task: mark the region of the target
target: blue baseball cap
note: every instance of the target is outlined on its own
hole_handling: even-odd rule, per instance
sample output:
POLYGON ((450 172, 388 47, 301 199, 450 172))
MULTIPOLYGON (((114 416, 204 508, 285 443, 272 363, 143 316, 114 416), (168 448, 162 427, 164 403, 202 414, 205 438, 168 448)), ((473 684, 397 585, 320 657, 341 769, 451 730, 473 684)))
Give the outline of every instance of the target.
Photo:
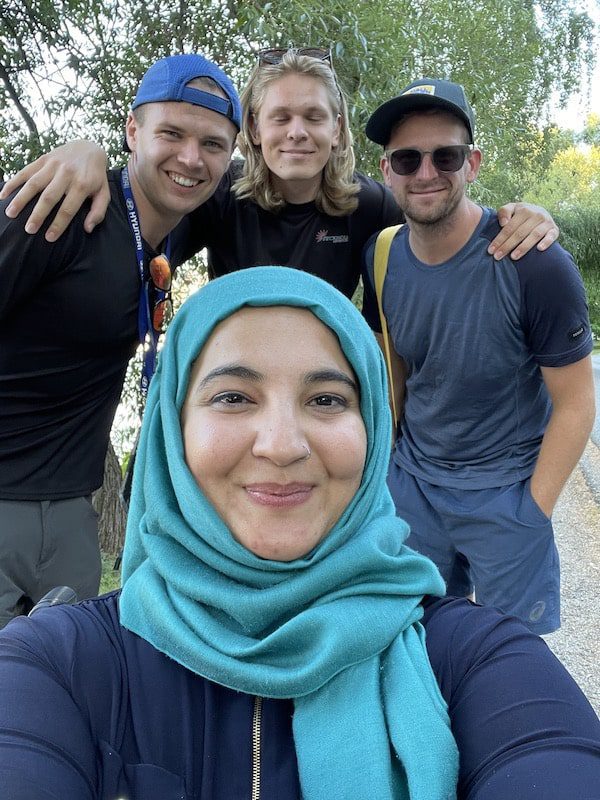
POLYGON ((241 128, 242 111, 240 101, 236 90, 228 76, 213 62, 198 54, 178 54, 161 59, 152 65, 143 77, 131 107, 132 111, 143 104, 169 101, 186 102, 215 111, 231 120, 238 130, 241 128), (203 77, 212 79, 224 93, 223 97, 187 85, 192 80, 203 77))
POLYGON ((471 145, 474 140, 475 115, 466 97, 464 89, 461 85, 446 80, 423 78, 412 82, 396 97, 380 105, 368 120, 365 132, 368 138, 384 147, 388 144, 394 124, 403 116, 414 111, 426 110, 430 108, 438 108, 460 118, 467 128, 471 145))

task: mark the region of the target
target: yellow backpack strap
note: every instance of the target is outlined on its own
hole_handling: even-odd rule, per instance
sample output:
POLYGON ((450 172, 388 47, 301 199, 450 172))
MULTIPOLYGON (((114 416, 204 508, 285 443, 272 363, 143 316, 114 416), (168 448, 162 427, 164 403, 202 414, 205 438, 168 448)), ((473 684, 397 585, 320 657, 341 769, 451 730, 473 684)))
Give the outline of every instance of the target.
POLYGON ((383 229, 377 236, 374 253, 374 281, 380 319, 385 356, 388 374, 388 382, 395 428, 398 422, 398 415, 396 407, 391 360, 391 348, 387 324, 383 310, 383 287, 388 265, 389 256, 392 240, 402 225, 397 225, 383 229))

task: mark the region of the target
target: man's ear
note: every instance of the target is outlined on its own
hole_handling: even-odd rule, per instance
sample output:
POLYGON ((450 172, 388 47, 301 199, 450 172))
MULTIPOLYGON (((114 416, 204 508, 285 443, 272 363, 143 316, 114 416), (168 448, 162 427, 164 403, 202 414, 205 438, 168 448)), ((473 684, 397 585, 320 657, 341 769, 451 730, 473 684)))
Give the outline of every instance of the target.
POLYGON ((249 116, 249 127, 250 135, 253 145, 260 146, 261 141, 259 132, 257 119, 255 114, 251 113, 249 116))
POLYGON ((391 187, 390 172, 390 167, 388 158, 384 154, 380 159, 380 169, 382 173, 384 183, 387 187, 391 187))
POLYGON ((125 129, 125 137, 130 150, 135 153, 137 141, 137 136, 139 125, 133 113, 130 111, 128 114, 125 129))
POLYGON ((468 157, 468 169, 466 179, 467 183, 473 183, 476 179, 482 163, 482 152, 477 148, 473 148, 468 157))

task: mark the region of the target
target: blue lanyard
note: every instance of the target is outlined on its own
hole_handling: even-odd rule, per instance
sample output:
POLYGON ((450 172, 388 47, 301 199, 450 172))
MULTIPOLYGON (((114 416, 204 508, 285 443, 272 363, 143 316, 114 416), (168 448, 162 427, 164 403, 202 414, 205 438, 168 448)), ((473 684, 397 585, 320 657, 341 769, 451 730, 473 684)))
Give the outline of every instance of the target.
MULTIPOLYGON (((156 361, 159 333, 155 331, 151 321, 149 290, 150 276, 146 274, 144 249, 136 203, 132 192, 129 177, 128 168, 126 165, 121 171, 121 184, 126 206, 127 216, 133 238, 141 284, 140 299, 138 310, 138 330, 139 340, 143 347, 143 360, 140 384, 141 391, 144 399, 147 393, 150 381, 156 369, 156 361)), ((169 235, 166 240, 165 255, 170 260, 171 239, 169 235)), ((156 288, 157 301, 164 299, 166 293, 156 288)))

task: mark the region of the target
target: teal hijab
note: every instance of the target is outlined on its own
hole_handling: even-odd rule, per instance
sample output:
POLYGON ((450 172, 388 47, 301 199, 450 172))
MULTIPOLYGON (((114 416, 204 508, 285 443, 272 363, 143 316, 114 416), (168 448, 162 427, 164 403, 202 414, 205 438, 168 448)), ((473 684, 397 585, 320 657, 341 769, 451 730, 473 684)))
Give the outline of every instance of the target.
POLYGON ((420 620, 422 595, 444 593, 444 585, 433 563, 403 546, 408 526, 397 517, 386 484, 391 428, 384 363, 373 335, 352 303, 326 283, 301 271, 279 267, 259 267, 238 271, 209 283, 184 304, 171 323, 150 390, 137 455, 123 563, 123 588, 120 604, 122 624, 191 671, 217 683, 252 695, 294 699, 293 733, 304 800, 343 798, 394 800, 450 800, 455 797, 458 757, 446 710, 427 657, 420 620), (238 543, 202 493, 185 463, 180 418, 192 365, 215 326, 243 306, 287 305, 307 308, 335 333, 360 385, 361 411, 367 433, 367 455, 360 488, 330 533, 307 555, 290 563, 260 559, 238 543))

